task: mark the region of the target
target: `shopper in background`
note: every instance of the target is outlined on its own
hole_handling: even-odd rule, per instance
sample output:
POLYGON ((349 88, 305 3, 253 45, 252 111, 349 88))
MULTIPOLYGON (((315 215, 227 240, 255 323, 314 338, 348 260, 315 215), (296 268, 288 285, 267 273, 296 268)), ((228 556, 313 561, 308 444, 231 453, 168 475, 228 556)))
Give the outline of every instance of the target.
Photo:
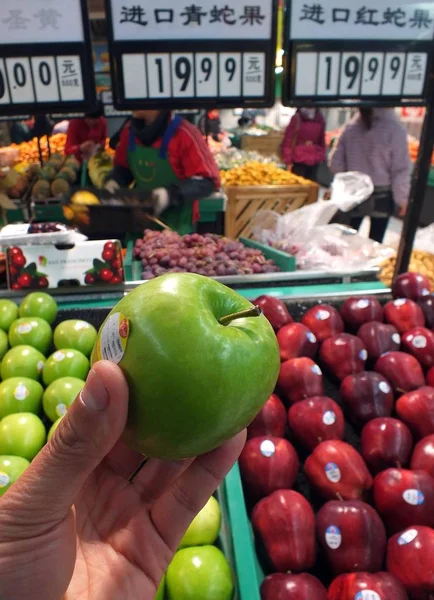
POLYGON ((86 114, 84 118, 75 119, 71 120, 68 129, 65 150, 65 155, 74 155, 78 161, 88 160, 94 153, 105 148, 106 139, 108 135, 107 123, 104 114, 104 110, 102 102, 98 102, 97 108, 93 113, 86 114))
POLYGON ((333 173, 352 171, 358 171, 370 176, 374 185, 374 194, 365 202, 348 213, 338 212, 333 221, 344 224, 358 230, 365 216, 371 216, 370 238, 378 242, 382 242, 387 228, 390 216, 394 214, 396 204, 399 208, 400 217, 405 214, 410 188, 411 168, 406 131, 399 121, 394 109, 362 109, 345 128, 330 157, 329 166, 333 173))
POLYGON ((314 108, 299 108, 292 118, 287 128, 282 145, 281 150, 283 160, 289 170, 295 174, 314 181, 318 180, 317 179, 318 166, 326 160, 325 127, 325 122, 324 118, 319 110, 314 108))
POLYGON ((239 456, 246 439, 245 430, 216 450, 199 457, 180 461, 149 459, 139 472, 144 457, 127 448, 119 439, 126 424, 128 407, 128 387, 121 370, 114 363, 100 362, 90 372, 85 387, 63 418, 52 439, 35 458, 22 476, 0 500, 0 599, 5 600, 139 600, 154 600, 157 587, 188 526, 216 489, 239 456))
POLYGON ((112 195, 121 187, 127 187, 134 181, 136 187, 149 194, 154 212, 167 225, 182 234, 192 232, 192 224, 196 222, 198 217, 198 200, 210 195, 218 189, 220 180, 218 168, 199 130, 190 123, 178 116, 173 117, 170 111, 146 110, 133 111, 131 122, 122 130, 116 152, 113 171, 109 176, 105 187, 112 195))

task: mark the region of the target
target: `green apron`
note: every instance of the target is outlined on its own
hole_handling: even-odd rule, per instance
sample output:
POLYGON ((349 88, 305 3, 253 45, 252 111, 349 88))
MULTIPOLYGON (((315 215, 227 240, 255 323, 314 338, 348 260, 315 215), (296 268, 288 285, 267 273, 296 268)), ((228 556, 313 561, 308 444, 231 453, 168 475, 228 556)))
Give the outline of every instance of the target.
MULTIPOLYGON (((159 188, 166 188, 178 181, 167 157, 167 151, 169 143, 182 121, 181 117, 177 117, 171 121, 163 139, 160 148, 145 147, 137 144, 133 132, 130 130, 128 149, 128 163, 135 180, 135 186, 140 189, 150 191, 159 188)), ((193 203, 187 201, 180 207, 166 209, 159 217, 163 223, 181 235, 190 233, 194 230, 193 219, 193 203)), ((149 229, 153 224, 150 220, 149 229)))

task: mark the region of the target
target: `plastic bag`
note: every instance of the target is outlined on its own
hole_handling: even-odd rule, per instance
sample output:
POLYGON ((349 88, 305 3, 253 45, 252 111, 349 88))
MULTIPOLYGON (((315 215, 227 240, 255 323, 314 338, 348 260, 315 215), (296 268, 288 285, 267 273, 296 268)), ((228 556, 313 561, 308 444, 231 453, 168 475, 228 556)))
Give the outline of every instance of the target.
POLYGON ((424 251, 429 253, 434 254, 434 223, 426 227, 419 229, 416 235, 414 244, 413 249, 415 250, 424 251))

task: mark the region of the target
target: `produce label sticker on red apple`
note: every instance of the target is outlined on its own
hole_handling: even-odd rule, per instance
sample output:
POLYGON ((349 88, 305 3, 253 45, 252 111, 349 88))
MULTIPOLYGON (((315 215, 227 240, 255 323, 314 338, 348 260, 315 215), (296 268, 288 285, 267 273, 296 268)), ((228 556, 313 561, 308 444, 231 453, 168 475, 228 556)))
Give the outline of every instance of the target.
POLYGON ((5 473, 4 472, 0 472, 0 488, 3 488, 9 485, 10 481, 10 480, 9 476, 5 473))
POLYGON ((337 549, 341 546, 342 540, 341 530, 337 527, 332 525, 327 528, 325 535, 325 540, 328 547, 333 550, 337 549))
POLYGON ((381 599, 380 595, 376 592, 372 590, 367 589, 365 590, 360 591, 355 595, 354 600, 381 600, 381 599))
POLYGON ((422 335, 418 335, 413 338, 412 343, 413 346, 418 349, 422 349, 426 347, 427 345, 427 341, 426 337, 422 335))
POLYGON ((402 298, 394 301, 394 305, 398 307, 402 306, 406 303, 406 299, 402 298))
POLYGON ((263 456, 267 457, 271 457, 275 452, 275 447, 274 443, 270 440, 266 440, 261 443, 260 450, 263 456))
POLYGON ((325 472, 327 479, 333 483, 337 483, 340 481, 341 477, 341 472, 337 464, 336 464, 332 462, 326 464, 325 468, 325 472))
POLYGON ((408 489, 403 492, 403 498, 405 502, 413 506, 418 506, 424 503, 425 500, 423 492, 420 491, 416 489, 408 489))
POLYGON ((311 343, 316 343, 317 341, 317 339, 315 335, 311 332, 307 332, 306 335, 307 340, 311 343))
POLYGON ((397 541, 398 545, 405 545, 410 543, 416 538, 418 534, 417 530, 413 529, 409 529, 404 532, 399 536, 397 541))
POLYGON ((56 413, 59 418, 65 415, 67 411, 67 406, 63 403, 61 403, 56 406, 56 413))
POLYGON ((329 317, 330 319, 330 312, 324 309, 321 309, 317 311, 316 316, 317 320, 323 321, 328 319, 329 317))
POLYGON ((317 365, 315 365, 311 367, 313 373, 317 375, 322 375, 322 372, 319 366, 317 365))
POLYGON ((379 387, 380 391, 386 394, 388 394, 391 390, 391 389, 388 383, 384 381, 379 383, 379 387))
POLYGON ((359 358, 364 361, 367 360, 368 356, 368 353, 366 349, 362 349, 359 353, 359 358))
POLYGON ((108 360, 117 364, 120 362, 124 355, 127 346, 129 334, 129 321, 122 313, 118 312, 109 316, 103 327, 96 349, 96 360, 108 360))
POLYGON ((330 410, 331 411, 326 411, 323 416, 323 423, 328 426, 331 425, 333 425, 336 421, 336 416, 335 412, 330 410))
POLYGON ((394 333, 392 336, 392 341, 397 344, 400 344, 401 342, 401 338, 399 334, 398 333, 394 333))
MULTIPOLYGON (((360 299, 357 303, 357 307, 360 309, 364 309, 369 307, 369 300, 365 299, 360 299)), ((359 600, 358 598, 357 600, 359 600)))
POLYGON ((15 388, 14 393, 15 400, 22 401, 29 395, 29 392, 26 386, 22 384, 20 384, 15 388))

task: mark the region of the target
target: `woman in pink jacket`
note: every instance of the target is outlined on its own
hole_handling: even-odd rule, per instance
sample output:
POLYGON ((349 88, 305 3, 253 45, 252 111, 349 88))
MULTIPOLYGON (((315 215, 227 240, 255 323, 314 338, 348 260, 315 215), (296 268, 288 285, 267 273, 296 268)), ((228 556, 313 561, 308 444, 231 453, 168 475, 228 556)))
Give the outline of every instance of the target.
POLYGON ((316 181, 317 177, 318 166, 325 161, 326 157, 325 130, 325 122, 320 110, 313 108, 299 108, 292 118, 287 128, 282 146, 282 156, 283 160, 287 166, 288 170, 292 169, 293 173, 299 175, 308 179, 316 181))

